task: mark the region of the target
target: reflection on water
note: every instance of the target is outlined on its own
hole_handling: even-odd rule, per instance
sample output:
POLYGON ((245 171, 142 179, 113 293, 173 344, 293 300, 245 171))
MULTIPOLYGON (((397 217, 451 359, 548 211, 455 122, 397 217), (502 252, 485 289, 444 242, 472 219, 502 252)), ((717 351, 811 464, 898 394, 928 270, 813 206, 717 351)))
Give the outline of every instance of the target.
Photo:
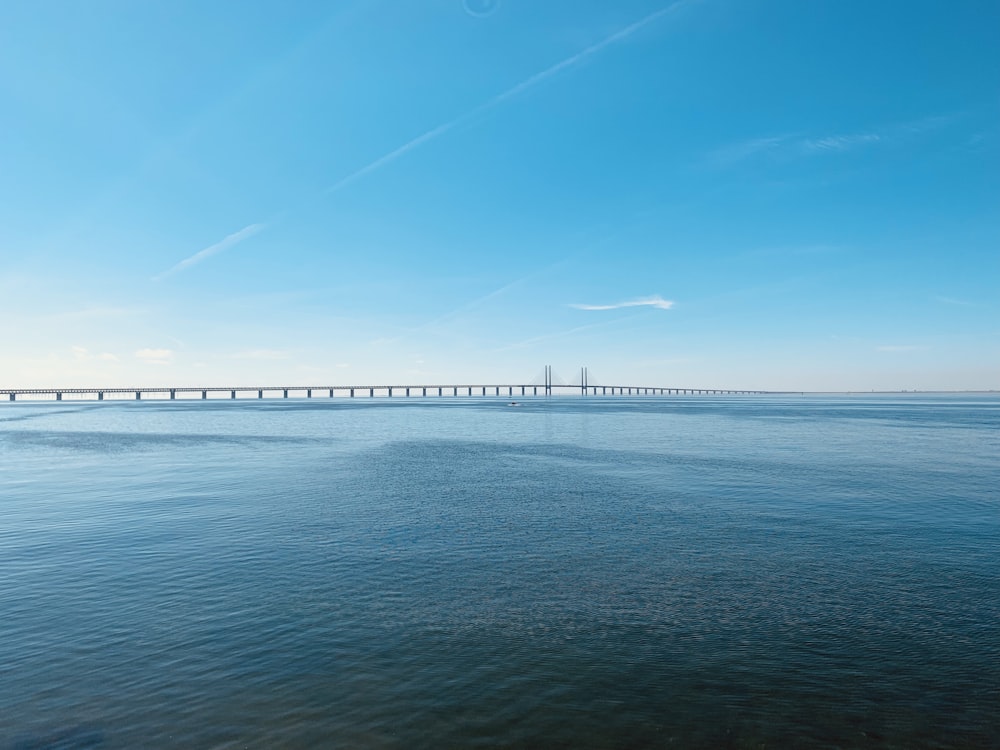
POLYGON ((1000 605, 998 597, 1000 398, 526 400, 522 409, 507 409, 505 399, 385 403, 101 404, 68 409, 26 404, 0 408, 0 613, 0 748, 247 747, 898 747, 997 747, 1000 734, 1000 605))

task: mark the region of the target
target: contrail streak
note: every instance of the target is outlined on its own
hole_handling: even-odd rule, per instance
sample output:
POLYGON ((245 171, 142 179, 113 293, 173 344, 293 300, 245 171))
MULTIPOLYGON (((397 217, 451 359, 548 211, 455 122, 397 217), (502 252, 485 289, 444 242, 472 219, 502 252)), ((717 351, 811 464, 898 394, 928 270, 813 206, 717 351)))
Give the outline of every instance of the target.
POLYGON ((335 192, 390 163, 414 149, 448 132, 464 122, 473 118, 519 95, 549 78, 580 63, 581 61, 630 36, 635 32, 683 6, 697 0, 680 0, 670 5, 654 12, 575 54, 530 77, 459 116, 420 135, 341 179, 323 191, 323 195, 335 192))
POLYGON ((653 296, 612 304, 569 304, 570 307, 582 310, 597 311, 604 311, 632 307, 648 306, 659 309, 667 310, 672 308, 675 303, 669 300, 665 300, 659 296, 653 296))
MULTIPOLYGON (((338 191, 365 176, 383 167, 416 148, 443 135, 463 123, 521 94, 551 77, 574 66, 612 45, 625 39, 644 27, 688 4, 700 0, 679 0, 674 3, 650 14, 612 34, 600 41, 530 77, 459 116, 420 135, 344 177, 321 192, 319 196, 328 195, 338 191)), ((226 237, 219 242, 204 249, 181 261, 166 271, 153 278, 159 280, 190 267, 213 255, 239 243, 270 225, 272 222, 252 224, 226 237)), ((282 212, 281 217, 289 212, 282 212)))
POLYGON ((188 268, 219 252, 226 250, 260 231, 265 228, 265 224, 258 223, 249 225, 238 231, 227 236, 219 242, 209 246, 181 261, 171 268, 155 277, 154 280, 158 280, 188 268))

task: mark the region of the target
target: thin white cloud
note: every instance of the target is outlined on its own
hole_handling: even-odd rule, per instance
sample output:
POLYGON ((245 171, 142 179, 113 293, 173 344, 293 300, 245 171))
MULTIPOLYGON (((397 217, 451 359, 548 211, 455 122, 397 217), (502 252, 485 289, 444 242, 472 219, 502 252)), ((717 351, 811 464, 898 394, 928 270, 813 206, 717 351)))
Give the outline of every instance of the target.
POLYGON ((220 241, 203 249, 181 261, 171 268, 155 277, 154 280, 159 280, 191 267, 213 255, 223 251, 243 241, 264 229, 266 225, 262 223, 256 223, 247 226, 242 229, 227 236, 220 241))
POLYGON ((937 302, 949 305, 965 307, 981 307, 977 303, 950 297, 937 295, 932 298, 932 299, 937 302))
POLYGON ((659 296, 652 296, 650 297, 640 298, 613 304, 598 305, 590 304, 572 304, 568 306, 581 310, 596 311, 616 310, 616 309, 646 306, 664 310, 669 310, 675 305, 674 301, 666 300, 659 296))
POLYGON ((839 135, 831 136, 815 139, 804 139, 800 144, 803 149, 808 152, 827 152, 846 151, 856 148, 881 142, 884 136, 874 133, 861 133, 863 134, 839 135))
POLYGON ((754 138, 727 145, 714 151, 708 155, 709 161, 719 166, 726 166, 750 158, 759 154, 772 152, 780 148, 788 142, 791 137, 786 135, 779 136, 754 138))
POLYGON ((79 361, 90 361, 95 360, 109 362, 117 362, 118 358, 116 355, 106 352, 91 354, 87 348, 76 345, 71 347, 71 351, 75 359, 79 361))
POLYGON ((391 337, 378 337, 368 342, 368 347, 377 348, 394 347, 400 339, 391 337))
POLYGON ((957 112, 948 114, 928 116, 900 124, 898 129, 902 132, 917 134, 940 129, 956 122, 965 114, 961 112, 957 112))
POLYGON ((500 352, 529 347, 535 344, 571 336, 584 331, 613 326, 619 326, 624 321, 640 317, 646 313, 640 313, 622 318, 605 319, 599 322, 591 323, 564 330, 536 336, 517 342, 512 343, 494 350, 496 352, 500 352))
POLYGON ((287 351, 282 350, 260 349, 255 349, 238 352, 232 355, 232 358, 237 359, 264 360, 281 360, 288 359, 291 354, 287 351))
POLYGON ((158 365, 169 364, 172 360, 174 354, 173 350, 160 348, 144 348, 135 351, 135 357, 145 363, 158 365))
POLYGON ((549 266, 544 267, 534 272, 510 282, 476 299, 418 326, 413 330, 419 330, 431 329, 456 317, 464 317, 471 311, 490 301, 498 298, 529 281, 544 275, 566 264, 567 261, 559 261, 549 266))
POLYGON ((723 146, 709 153, 706 160, 709 166, 726 167, 758 157, 786 157, 796 154, 810 156, 848 151, 865 146, 875 145, 886 141, 886 136, 878 133, 863 133, 859 134, 833 135, 818 137, 807 137, 784 135, 753 138, 723 146))
POLYGON ((113 317, 130 317, 144 314, 145 311, 137 308, 129 308, 105 306, 99 306, 63 312, 52 313, 44 316, 46 319, 67 321, 78 320, 85 320, 94 318, 113 317))
POLYGON ((614 33, 600 41, 530 77, 459 116, 418 136, 341 179, 325 190, 324 194, 335 192, 390 163, 416 148, 444 134, 459 125, 521 94, 555 75, 572 67, 595 54, 616 43, 624 40, 641 29, 682 7, 699 0, 680 0, 652 13, 614 33))
POLYGON ((706 161, 713 166, 727 166, 762 155, 781 156, 805 155, 810 156, 847 152, 867 147, 895 145, 943 128, 953 123, 959 118, 957 114, 929 116, 907 122, 887 124, 865 132, 818 136, 784 135, 752 138, 727 145, 710 152, 706 161))

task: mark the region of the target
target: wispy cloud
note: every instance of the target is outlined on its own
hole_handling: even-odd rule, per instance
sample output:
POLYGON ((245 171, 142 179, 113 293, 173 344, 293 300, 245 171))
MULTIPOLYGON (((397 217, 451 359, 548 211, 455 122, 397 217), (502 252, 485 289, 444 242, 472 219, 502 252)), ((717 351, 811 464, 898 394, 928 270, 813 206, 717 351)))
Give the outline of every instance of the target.
POLYGON ((982 305, 969 301, 950 297, 937 295, 937 296, 932 297, 933 300, 940 303, 954 306, 969 307, 982 307, 982 305))
POLYGON ((943 128, 958 120, 958 115, 935 115, 901 123, 887 124, 860 132, 819 135, 785 134, 763 137, 756 137, 729 144, 716 149, 708 154, 707 161, 710 165, 723 167, 761 156, 781 157, 808 156, 818 156, 826 154, 845 153, 865 148, 880 146, 884 147, 898 144, 943 128))
POLYGON ((883 141, 883 136, 877 133, 860 133, 862 134, 839 135, 829 136, 816 139, 806 139, 800 142, 802 149, 808 152, 842 152, 877 143, 883 141))
POLYGON ((161 365, 168 364, 172 361, 174 353, 173 350, 161 348, 144 348, 136 351, 134 356, 138 359, 147 364, 152 364, 161 365))
POLYGON ((674 301, 666 300, 659 296, 652 296, 611 304, 600 305, 590 304, 570 304, 569 306, 577 309, 593 311, 599 311, 614 310, 624 308, 639 307, 646 306, 664 310, 669 310, 675 305, 674 301))
POLYGON ((748 159, 757 155, 775 151, 790 141, 793 136, 783 135, 778 136, 754 138, 730 144, 717 149, 709 154, 708 161, 717 166, 727 166, 748 159))
POLYGON ((498 353, 515 349, 526 348, 538 343, 569 337, 585 331, 620 325, 624 321, 640 317, 646 313, 639 313, 622 318, 605 319, 599 322, 591 323, 563 330, 531 337, 517 342, 512 343, 494 350, 498 353))
POLYGON ((51 313, 44 316, 47 320, 71 321, 110 317, 131 317, 143 314, 146 311, 135 308, 129 308, 105 306, 96 306, 81 309, 62 312, 51 313))
POLYGON ((235 353, 231 357, 235 359, 264 360, 281 360, 288 359, 291 354, 287 351, 282 350, 260 349, 248 350, 235 353))
POLYGON ((90 352, 87 348, 80 346, 72 346, 71 351, 75 359, 79 361, 94 361, 92 360, 111 362, 117 362, 118 358, 116 355, 106 352, 99 353, 95 354, 90 352))
POLYGON ((154 277, 154 280, 159 280, 189 268, 203 261, 209 257, 225 250, 243 241, 256 234, 267 226, 262 223, 255 223, 247 226, 242 229, 227 236, 220 241, 203 249, 181 261, 171 268, 154 277))
POLYGON ((809 156, 850 151, 861 147, 874 145, 884 141, 886 137, 878 133, 858 133, 808 137, 797 135, 783 135, 753 138, 726 145, 709 153, 706 159, 709 165, 717 167, 728 167, 744 161, 760 157, 769 157, 809 156))
POLYGON ((533 75, 512 87, 453 119, 427 131, 339 180, 325 190, 324 194, 335 192, 390 163, 418 147, 441 136, 463 123, 496 107, 536 86, 548 79, 578 64, 608 47, 626 39, 641 29, 682 7, 699 0, 679 0, 679 1, 653 12, 577 53, 533 75))
POLYGON ((544 276, 567 265, 569 260, 560 260, 517 279, 509 282, 494 290, 416 327, 415 331, 431 329, 455 318, 464 318, 472 311, 487 303, 499 299, 511 291, 529 282, 544 276))

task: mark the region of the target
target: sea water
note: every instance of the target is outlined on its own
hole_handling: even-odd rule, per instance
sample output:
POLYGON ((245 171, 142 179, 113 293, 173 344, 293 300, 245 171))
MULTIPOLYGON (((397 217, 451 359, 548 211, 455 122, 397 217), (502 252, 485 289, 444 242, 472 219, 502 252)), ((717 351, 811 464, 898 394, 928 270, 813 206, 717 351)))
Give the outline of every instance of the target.
POLYGON ((538 398, 512 408, 506 399, 370 399, 0 404, 0 748, 408 748, 469 747, 1000 748, 1000 396, 778 397, 538 398))

